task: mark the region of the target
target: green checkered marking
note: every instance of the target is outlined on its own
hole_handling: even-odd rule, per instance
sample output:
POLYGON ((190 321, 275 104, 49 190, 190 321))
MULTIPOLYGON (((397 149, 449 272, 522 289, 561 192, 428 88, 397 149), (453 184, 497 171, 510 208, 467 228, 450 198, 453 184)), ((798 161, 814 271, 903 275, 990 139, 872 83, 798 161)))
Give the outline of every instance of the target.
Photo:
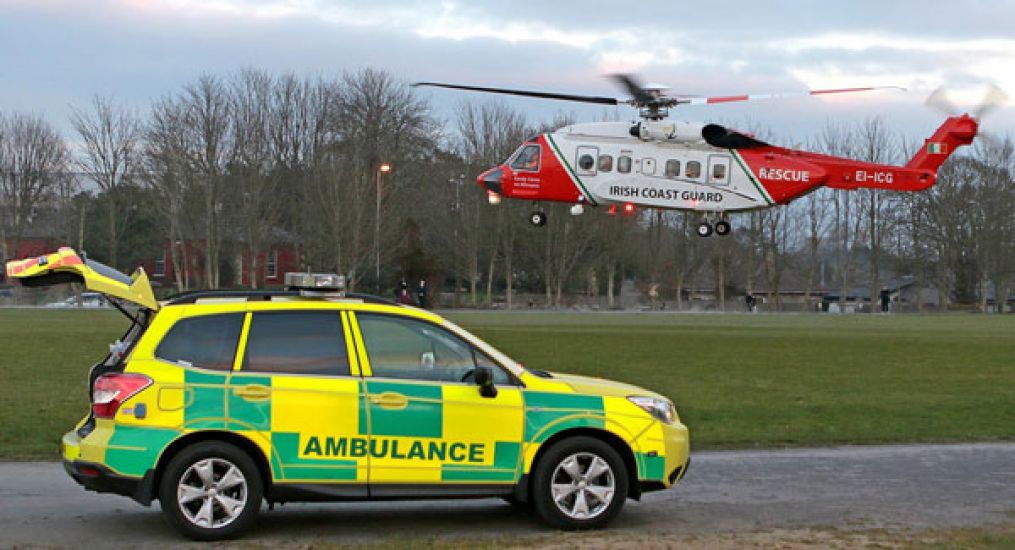
POLYGON ((184 422, 186 427, 190 429, 226 429, 225 391, 229 373, 211 373, 201 372, 189 369, 184 369, 184 382, 186 390, 186 405, 184 411, 184 422))
POLYGON ((538 442, 544 441, 559 431, 576 427, 605 428, 603 398, 599 396, 526 391, 524 395, 525 399, 525 441, 538 442))
POLYGON ((637 457, 641 470, 639 479, 663 480, 665 476, 665 458, 661 456, 650 456, 645 453, 637 453, 637 457))
POLYGON ((496 442, 493 466, 446 465, 442 466, 442 473, 441 480, 446 481, 476 481, 499 482, 516 482, 517 467, 520 457, 521 444, 514 442, 496 442))
POLYGON ((105 458, 105 464, 120 474, 131 476, 143 476, 146 471, 154 467, 162 450, 181 433, 176 430, 161 428, 117 425, 107 446, 105 458))
POLYGON ((278 460, 281 464, 283 472, 281 479, 290 480, 299 479, 322 480, 338 480, 355 481, 357 477, 357 460, 313 459, 299 457, 300 445, 299 434, 294 432, 274 432, 272 436, 272 443, 278 456, 278 460))
POLYGON ((361 412, 359 420, 359 428, 361 436, 369 433, 374 436, 395 436, 441 438, 443 433, 443 419, 442 388, 438 385, 372 381, 366 382, 368 396, 391 392, 402 394, 408 398, 408 404, 406 408, 398 410, 390 410, 369 402, 369 398, 361 400, 361 412), (369 408, 370 431, 367 428, 367 415, 363 414, 364 400, 369 408))
POLYGON ((229 429, 238 430, 271 431, 271 399, 260 401, 251 401, 237 395, 232 389, 247 385, 258 385, 272 387, 272 377, 266 376, 234 375, 230 380, 230 390, 227 397, 228 407, 229 429))

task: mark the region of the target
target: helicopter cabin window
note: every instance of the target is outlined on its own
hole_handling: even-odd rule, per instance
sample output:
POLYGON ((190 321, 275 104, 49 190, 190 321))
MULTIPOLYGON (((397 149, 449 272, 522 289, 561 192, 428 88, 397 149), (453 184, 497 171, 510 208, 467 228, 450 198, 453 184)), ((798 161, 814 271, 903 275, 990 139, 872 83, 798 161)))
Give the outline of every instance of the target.
POLYGON ((708 183, 716 185, 727 185, 729 182, 729 171, 730 157, 723 155, 711 155, 709 158, 709 176, 708 183))
POLYGON ((577 161, 578 175, 593 176, 596 174, 598 151, 596 147, 579 146, 576 153, 577 161))
POLYGON ((630 173, 632 166, 632 158, 626 155, 622 155, 617 158, 617 171, 621 173, 630 173))
POLYGON ((613 167, 613 157, 610 155, 604 155, 599 155, 598 163, 598 167, 599 171, 606 172, 612 171, 613 167))
POLYGON ((701 166, 700 162, 696 161, 689 161, 686 165, 685 175, 687 178, 694 179, 700 178, 701 174, 701 166))
POLYGON ((528 145, 521 149, 510 165, 513 170, 533 171, 538 171, 540 156, 540 146, 534 145, 528 145))
POLYGON ((678 177, 680 172, 680 161, 675 159, 668 159, 665 164, 665 177, 678 177))

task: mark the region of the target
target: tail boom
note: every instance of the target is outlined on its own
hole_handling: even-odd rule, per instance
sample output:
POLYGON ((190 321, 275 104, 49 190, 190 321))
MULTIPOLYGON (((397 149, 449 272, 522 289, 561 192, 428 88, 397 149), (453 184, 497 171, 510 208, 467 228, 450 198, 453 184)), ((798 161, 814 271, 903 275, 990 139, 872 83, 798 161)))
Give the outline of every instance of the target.
POLYGON ((948 117, 931 137, 925 140, 924 145, 905 166, 905 168, 919 170, 929 170, 935 174, 943 162, 959 147, 969 145, 973 142, 978 130, 978 122, 968 115, 948 117))

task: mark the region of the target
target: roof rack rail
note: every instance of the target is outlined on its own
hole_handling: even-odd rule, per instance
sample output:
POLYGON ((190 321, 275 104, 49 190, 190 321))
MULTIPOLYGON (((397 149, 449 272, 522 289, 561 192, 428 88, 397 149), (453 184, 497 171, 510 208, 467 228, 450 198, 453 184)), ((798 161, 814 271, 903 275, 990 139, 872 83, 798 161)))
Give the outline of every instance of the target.
MULTIPOLYGON (((166 299, 166 305, 194 304, 199 300, 222 298, 246 299, 246 301, 269 301, 276 297, 313 297, 296 290, 198 290, 180 293, 166 299)), ((393 305, 400 305, 392 300, 370 294, 354 293, 347 293, 342 296, 344 298, 360 300, 366 303, 393 305)))

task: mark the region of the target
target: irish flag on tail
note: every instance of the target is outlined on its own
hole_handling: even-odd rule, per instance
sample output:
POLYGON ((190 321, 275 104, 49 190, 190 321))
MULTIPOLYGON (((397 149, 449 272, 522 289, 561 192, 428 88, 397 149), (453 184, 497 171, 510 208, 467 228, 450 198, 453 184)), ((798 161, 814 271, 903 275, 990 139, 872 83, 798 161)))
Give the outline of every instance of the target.
POLYGON ((938 142, 929 142, 927 146, 927 152, 930 154, 947 154, 947 148, 945 144, 938 142))

